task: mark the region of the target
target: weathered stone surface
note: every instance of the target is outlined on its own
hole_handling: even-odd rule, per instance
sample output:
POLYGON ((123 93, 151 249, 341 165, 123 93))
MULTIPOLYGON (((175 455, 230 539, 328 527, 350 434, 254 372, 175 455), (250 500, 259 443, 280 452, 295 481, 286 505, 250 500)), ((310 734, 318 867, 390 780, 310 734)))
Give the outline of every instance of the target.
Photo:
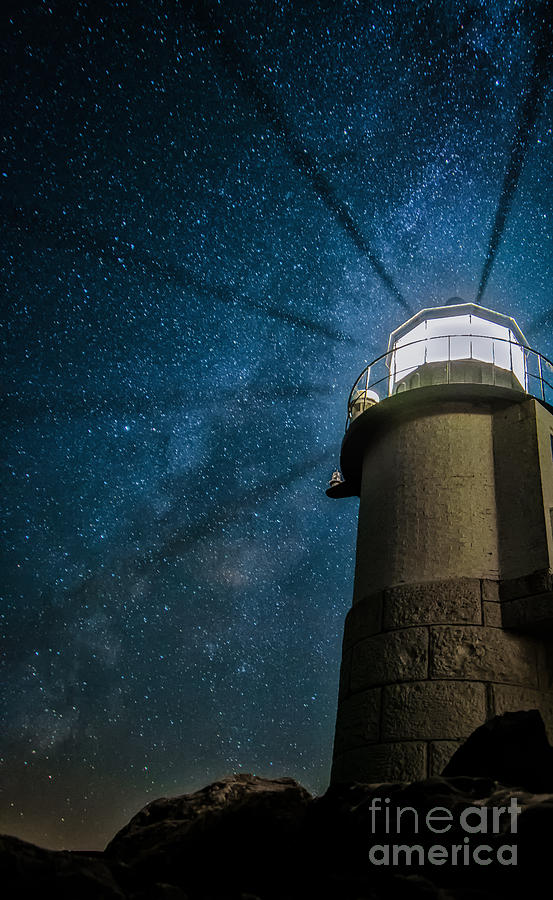
POLYGON ((543 721, 537 710, 513 712, 494 717, 479 727, 455 753, 442 772, 446 776, 467 775, 472 777, 483 776, 493 777, 505 784, 518 786, 538 792, 553 792, 553 748, 549 745, 543 721))
MULTIPOLYGON (((537 643, 537 656, 538 682, 540 689, 547 691, 553 691, 553 638, 549 637, 537 643)), ((553 701, 553 692, 551 695, 553 701)))
POLYGON ((544 721, 549 740, 553 743, 553 694, 539 690, 509 685, 495 684, 491 687, 493 708, 495 714, 500 715, 506 712, 512 712, 520 710, 538 709, 544 721))
POLYGON ((334 756, 339 755, 345 751, 378 740, 381 702, 381 688, 375 688, 352 695, 342 701, 339 706, 334 747, 334 756))
POLYGON ((344 629, 343 648, 347 649, 360 640, 380 632, 382 619, 382 592, 366 597, 353 605, 346 617, 344 629))
POLYGON ((499 593, 502 601, 507 601, 532 595, 549 594, 553 593, 553 574, 546 569, 542 569, 525 576, 500 581, 499 593))
POLYGON ((387 686, 383 688, 382 702, 383 706, 381 740, 392 741, 396 739, 423 740, 459 740, 465 738, 486 719, 486 702, 485 685, 475 682, 443 681, 427 681, 387 686))
POLYGON ((482 579, 481 583, 482 601, 485 602, 500 602, 499 589, 499 582, 494 580, 482 579))
POLYGON ((426 774, 426 744, 422 742, 401 741, 403 742, 379 744, 365 749, 352 750, 344 753, 334 760, 332 774, 332 782, 350 782, 357 781, 369 783, 375 783, 391 781, 412 781, 424 778, 426 774))
POLYGON ((502 623, 505 628, 521 629, 530 632, 535 631, 540 634, 545 626, 551 632, 553 628, 553 593, 549 592, 502 602, 502 623))
POLYGON ((384 597, 383 628, 390 629, 421 624, 460 623, 481 623, 481 593, 480 580, 467 578, 397 586, 386 591, 384 597))
POLYGON ((453 755, 460 747, 461 743, 457 741, 432 741, 429 746, 429 758, 428 773, 430 776, 437 775, 441 775, 445 767, 448 763, 453 755))
POLYGON ((378 634, 368 638, 354 646, 352 659, 350 687, 352 691, 358 691, 373 685, 425 678, 428 672, 428 630, 424 628, 409 628, 404 630, 378 634))
POLYGON ((437 626, 431 628, 431 648, 430 671, 431 677, 438 678, 450 677, 489 681, 494 681, 537 686, 536 647, 531 639, 517 635, 506 634, 503 630, 482 626, 437 626))
POLYGON ((483 609, 483 623, 485 626, 498 628, 503 626, 502 625, 501 605, 496 602, 483 601, 482 607, 483 609))

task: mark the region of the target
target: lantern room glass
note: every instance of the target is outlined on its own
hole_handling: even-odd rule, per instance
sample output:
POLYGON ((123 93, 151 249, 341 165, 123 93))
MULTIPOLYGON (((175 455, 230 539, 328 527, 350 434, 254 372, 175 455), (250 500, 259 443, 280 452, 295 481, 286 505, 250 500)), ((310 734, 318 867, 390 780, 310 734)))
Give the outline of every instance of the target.
POLYGON ((389 362, 390 370, 389 393, 393 394, 399 382, 424 364, 469 359, 481 361, 512 372, 523 389, 527 390, 526 379, 525 351, 512 330, 504 325, 470 313, 425 319, 403 334, 392 344, 389 362))

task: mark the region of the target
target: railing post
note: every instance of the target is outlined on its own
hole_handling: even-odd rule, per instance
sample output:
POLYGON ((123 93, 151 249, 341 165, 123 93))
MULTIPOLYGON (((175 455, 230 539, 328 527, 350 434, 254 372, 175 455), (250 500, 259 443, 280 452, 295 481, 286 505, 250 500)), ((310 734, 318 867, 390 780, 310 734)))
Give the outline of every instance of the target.
POLYGON ((541 356, 538 352, 537 356, 538 358, 538 367, 540 384, 541 388, 541 393, 542 399, 545 403, 545 395, 543 378, 542 369, 541 356))

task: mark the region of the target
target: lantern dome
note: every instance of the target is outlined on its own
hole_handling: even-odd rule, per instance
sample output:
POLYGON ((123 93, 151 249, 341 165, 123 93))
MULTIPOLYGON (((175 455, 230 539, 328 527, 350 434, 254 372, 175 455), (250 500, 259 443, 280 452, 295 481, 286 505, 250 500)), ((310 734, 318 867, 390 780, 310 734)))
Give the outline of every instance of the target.
POLYGON ((465 303, 455 296, 445 306, 423 309, 391 333, 388 347, 387 362, 389 370, 388 394, 391 395, 411 388, 454 381, 493 384, 520 390, 527 390, 526 360, 527 340, 513 318, 472 303, 465 303))

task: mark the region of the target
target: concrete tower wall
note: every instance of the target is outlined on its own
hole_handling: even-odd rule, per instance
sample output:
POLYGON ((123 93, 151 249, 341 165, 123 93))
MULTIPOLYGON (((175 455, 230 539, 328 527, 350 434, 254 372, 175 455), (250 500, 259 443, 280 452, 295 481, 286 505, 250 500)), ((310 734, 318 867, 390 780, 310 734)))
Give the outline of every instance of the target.
POLYGON ((540 404, 534 401, 536 415, 538 439, 538 448, 545 514, 547 538, 549 551, 549 559, 548 568, 553 570, 553 415, 540 404))
POLYGON ((551 415, 532 398, 515 404, 494 413, 494 452, 498 517, 500 572, 502 580, 508 580, 523 577, 530 573, 547 569, 550 563, 544 497, 545 482, 542 478, 542 467, 547 477, 546 456, 543 437, 539 443, 537 421, 538 408, 551 420, 551 415))
POLYGON ((493 414, 490 408, 467 403, 449 404, 435 404, 433 411, 394 423, 368 446, 364 457, 360 503, 355 578, 354 603, 376 590, 397 584, 458 577, 461 573, 468 577, 498 579, 499 572, 493 441, 493 414))

